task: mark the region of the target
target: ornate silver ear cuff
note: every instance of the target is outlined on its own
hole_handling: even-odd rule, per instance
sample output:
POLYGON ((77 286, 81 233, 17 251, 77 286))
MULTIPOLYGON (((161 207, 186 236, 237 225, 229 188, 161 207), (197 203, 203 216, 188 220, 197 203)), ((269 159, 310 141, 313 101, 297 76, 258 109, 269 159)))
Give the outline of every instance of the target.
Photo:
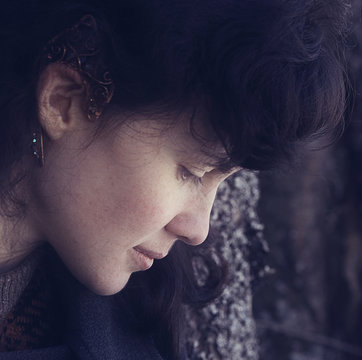
POLYGON ((60 62, 72 67, 81 73, 85 80, 87 92, 87 99, 86 109, 89 120, 97 120, 100 116, 105 105, 111 101, 114 91, 114 85, 109 71, 104 60, 104 38, 95 19, 92 15, 84 15, 78 23, 62 32, 49 41, 45 48, 46 59, 44 60, 48 63, 60 62))
MULTIPOLYGON (((104 37, 95 19, 92 15, 85 15, 73 26, 64 30, 49 41, 45 47, 40 66, 44 66, 50 63, 62 63, 75 69, 83 76, 85 88, 87 92, 87 101, 85 108, 89 120, 94 121, 101 116, 104 106, 111 101, 114 91, 114 84, 104 58, 105 54, 104 37)), ((44 166, 44 141, 43 130, 41 129, 33 132, 31 146, 33 155, 37 160, 40 166, 44 166)))

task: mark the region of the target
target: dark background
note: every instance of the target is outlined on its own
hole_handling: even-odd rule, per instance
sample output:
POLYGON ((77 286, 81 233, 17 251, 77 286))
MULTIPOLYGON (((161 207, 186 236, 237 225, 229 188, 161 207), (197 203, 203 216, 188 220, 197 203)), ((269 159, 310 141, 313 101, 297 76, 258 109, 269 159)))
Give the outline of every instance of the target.
MULTIPOLYGON (((347 59, 355 97, 351 122, 342 138, 332 147, 319 151, 306 151, 300 156, 294 169, 260 174, 261 196, 258 212, 265 227, 264 235, 271 249, 267 261, 274 270, 274 274, 269 275, 258 284, 254 293, 254 310, 260 346, 260 359, 265 360, 347 360, 362 359, 362 95, 362 23, 361 18, 362 0, 354 0, 352 4, 353 18, 352 35, 348 41, 347 59)), ((315 148, 321 144, 314 143, 315 148)))

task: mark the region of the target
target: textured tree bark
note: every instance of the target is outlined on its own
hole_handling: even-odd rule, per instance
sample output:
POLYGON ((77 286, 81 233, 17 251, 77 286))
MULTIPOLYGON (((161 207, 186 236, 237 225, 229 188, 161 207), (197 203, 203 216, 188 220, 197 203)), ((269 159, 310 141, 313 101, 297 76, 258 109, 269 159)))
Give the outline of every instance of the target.
POLYGON ((188 326, 186 337, 187 341, 188 359, 197 360, 258 360, 257 344, 255 333, 255 326, 252 314, 252 304, 251 283, 253 278, 249 261, 253 251, 249 243, 253 241, 263 248, 262 228, 256 213, 256 207, 259 196, 258 181, 255 173, 243 171, 222 184, 218 192, 211 218, 211 225, 215 233, 219 235, 214 250, 223 255, 229 265, 229 281, 222 295, 215 301, 199 311, 187 309, 186 313, 188 326))

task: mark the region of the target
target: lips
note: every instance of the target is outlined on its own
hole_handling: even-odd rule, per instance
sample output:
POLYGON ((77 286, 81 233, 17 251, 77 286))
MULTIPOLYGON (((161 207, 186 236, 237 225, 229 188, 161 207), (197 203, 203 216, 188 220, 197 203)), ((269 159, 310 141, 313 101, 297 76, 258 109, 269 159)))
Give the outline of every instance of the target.
POLYGON ((161 259, 165 257, 167 255, 164 255, 164 254, 152 251, 153 250, 145 249, 145 248, 141 246, 137 246, 133 248, 140 253, 151 259, 161 259))

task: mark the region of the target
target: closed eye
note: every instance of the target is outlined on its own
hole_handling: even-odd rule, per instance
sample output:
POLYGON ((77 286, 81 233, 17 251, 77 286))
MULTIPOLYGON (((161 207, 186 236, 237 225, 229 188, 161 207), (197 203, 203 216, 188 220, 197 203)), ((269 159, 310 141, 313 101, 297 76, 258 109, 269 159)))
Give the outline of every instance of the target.
POLYGON ((180 171, 180 179, 184 182, 191 182, 195 184, 195 185, 199 185, 202 184, 202 177, 198 176, 194 174, 185 167, 184 166, 180 166, 179 173, 180 171))

